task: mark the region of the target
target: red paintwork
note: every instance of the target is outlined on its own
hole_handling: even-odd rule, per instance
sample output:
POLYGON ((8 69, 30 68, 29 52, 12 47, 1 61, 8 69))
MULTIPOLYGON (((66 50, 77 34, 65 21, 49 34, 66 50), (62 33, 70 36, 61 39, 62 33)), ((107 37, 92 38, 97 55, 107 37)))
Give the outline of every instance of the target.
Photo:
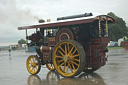
POLYGON ((128 49, 128 41, 123 41, 122 43, 123 45, 123 49, 124 47, 127 51, 128 49))
POLYGON ((105 64, 107 60, 105 52, 108 42, 110 41, 109 38, 94 38, 96 39, 92 39, 90 43, 88 52, 86 52, 86 67, 96 67, 97 68, 102 66, 105 65, 105 64))

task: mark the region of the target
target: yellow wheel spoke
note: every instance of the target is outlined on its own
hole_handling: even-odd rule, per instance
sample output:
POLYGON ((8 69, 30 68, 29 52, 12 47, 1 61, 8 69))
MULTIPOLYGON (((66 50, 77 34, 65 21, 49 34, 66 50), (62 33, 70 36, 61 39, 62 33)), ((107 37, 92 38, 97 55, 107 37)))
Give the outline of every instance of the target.
POLYGON ((69 56, 72 51, 74 47, 75 46, 73 46, 68 54, 69 56))
POLYGON ((32 67, 32 73, 34 71, 34 67, 32 67))
POLYGON ((75 68, 73 64, 72 65, 72 66, 75 72, 75 68))
POLYGON ((33 64, 33 58, 32 58, 30 60, 33 64))
POLYGON ((67 44, 68 50, 67 49, 68 53, 70 49, 69 48, 69 43, 67 44))
POLYGON ((36 66, 36 69, 38 69, 38 66, 36 66))
POLYGON ((34 64, 29 62, 29 63, 27 64, 32 65, 34 64))
POLYGON ((67 48, 65 43, 65 55, 67 55, 67 48))
POLYGON ((72 54, 74 54, 77 50, 78 49, 75 49, 72 54))
POLYGON ((56 54, 55 58, 62 58, 62 56, 57 56, 56 54))
POLYGON ((78 59, 72 59, 79 62, 81 61, 78 59))
POLYGON ((62 62, 64 60, 59 60, 58 63, 62 62))
POLYGON ((73 61, 71 61, 72 63, 78 66, 80 65, 78 64, 73 61))
POLYGON ((34 59, 33 57, 33 63, 36 61, 35 57, 34 59))
POLYGON ((34 66, 34 72, 38 71, 37 70, 34 66))
POLYGON ((68 69, 69 63, 68 63, 66 71, 66 73, 68 73, 68 69))
POLYGON ((65 53, 64 49, 60 46, 58 47, 65 53))
POLYGON ((66 62, 64 65, 64 71, 65 73, 66 62))
POLYGON ((64 65, 65 62, 64 62, 60 65, 59 66, 60 68, 63 64, 64 65))
POLYGON ((77 55, 73 55, 72 57, 76 57, 80 55, 78 53, 77 55))
POLYGON ((73 74, 73 71, 71 65, 69 64, 70 69, 73 74))
POLYGON ((59 50, 58 52, 63 56, 65 55, 59 50))

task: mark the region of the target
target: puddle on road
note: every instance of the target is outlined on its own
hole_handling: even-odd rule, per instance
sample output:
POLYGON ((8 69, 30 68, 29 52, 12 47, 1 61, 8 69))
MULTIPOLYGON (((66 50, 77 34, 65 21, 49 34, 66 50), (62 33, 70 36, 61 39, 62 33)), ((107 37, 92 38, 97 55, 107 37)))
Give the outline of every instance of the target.
POLYGON ((122 57, 124 58, 128 58, 128 57, 122 57))
POLYGON ((115 65, 116 66, 121 64, 118 63, 109 63, 106 65, 115 65))
POLYGON ((90 85, 106 85, 103 80, 98 74, 94 73, 91 74, 83 73, 76 78, 60 78, 60 76, 55 72, 52 71, 48 72, 48 73, 46 77, 46 79, 40 79, 42 78, 36 75, 32 75, 28 77, 28 79, 27 84, 30 85, 87 85, 85 84, 90 85))

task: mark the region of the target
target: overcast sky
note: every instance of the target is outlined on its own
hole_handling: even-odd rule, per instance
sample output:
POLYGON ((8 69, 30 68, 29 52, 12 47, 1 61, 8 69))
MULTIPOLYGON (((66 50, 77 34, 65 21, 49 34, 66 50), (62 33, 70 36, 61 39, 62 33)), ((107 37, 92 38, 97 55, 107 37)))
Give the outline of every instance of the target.
POLYGON ((124 19, 128 27, 128 17, 127 19, 128 13, 128 5, 127 7, 128 0, 0 0, 0 45, 2 45, 4 43, 17 43, 18 40, 22 38, 25 39, 25 31, 19 31, 16 27, 30 25, 34 24, 38 24, 38 20, 41 19, 45 19, 43 20, 50 19, 53 21, 55 21, 57 17, 64 16, 72 15, 81 14, 88 12, 92 12, 94 14, 106 14, 110 12, 112 12, 116 14, 118 16, 124 19))

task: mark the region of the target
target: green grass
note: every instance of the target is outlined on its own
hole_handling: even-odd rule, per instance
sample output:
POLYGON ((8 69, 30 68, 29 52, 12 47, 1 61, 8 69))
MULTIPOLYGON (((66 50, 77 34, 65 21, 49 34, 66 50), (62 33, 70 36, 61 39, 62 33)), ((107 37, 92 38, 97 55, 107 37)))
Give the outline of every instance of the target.
POLYGON ((114 49, 122 49, 124 47, 107 47, 109 50, 114 49))

